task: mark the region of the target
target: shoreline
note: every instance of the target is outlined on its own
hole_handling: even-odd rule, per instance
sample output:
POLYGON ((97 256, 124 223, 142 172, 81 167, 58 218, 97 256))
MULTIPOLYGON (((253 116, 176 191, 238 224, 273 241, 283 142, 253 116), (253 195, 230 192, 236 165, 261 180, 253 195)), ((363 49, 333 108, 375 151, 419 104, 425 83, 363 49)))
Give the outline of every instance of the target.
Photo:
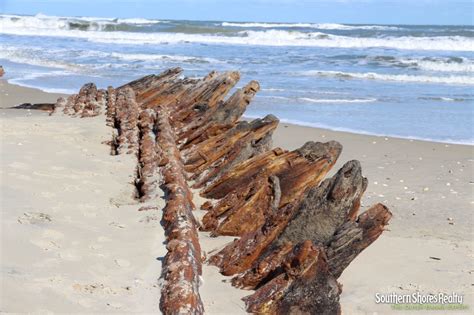
MULTIPOLYGON (((48 117, 46 113, 26 110, 4 110, 4 108, 26 102, 53 102, 62 94, 52 94, 11 84, 2 79, 0 83, 1 106, 2 151, 7 153, 1 161, 1 189, 5 210, 1 219, 5 237, 1 242, 6 259, 1 263, 7 270, 1 299, 6 311, 69 311, 151 311, 158 290, 152 285, 159 272, 155 256, 164 250, 159 237, 161 226, 152 213, 138 212, 125 200, 129 185, 124 185, 133 170, 128 158, 112 159, 106 146, 100 143, 109 137, 102 118, 83 119, 57 116, 48 117), (18 220, 31 221, 31 217, 25 217, 25 212, 50 214, 53 221, 18 225, 18 220), (87 264, 93 272, 89 274, 86 268, 77 268, 87 264), (41 298, 36 290, 48 290, 41 298), (18 303, 19 296, 30 303, 18 303), (68 190, 61 194, 63 186, 68 190), (29 269, 32 259, 34 268, 29 269)), ((361 213, 377 201, 386 204, 394 215, 387 231, 351 264, 339 280, 345 285, 341 300, 343 312, 352 314, 383 313, 400 313, 390 309, 390 305, 377 305, 374 301, 374 293, 455 292, 465 295, 465 303, 473 308, 472 275, 473 246, 472 241, 473 179, 474 169, 473 146, 364 135, 288 124, 282 122, 273 135, 273 146, 293 150, 307 141, 339 141, 343 146, 342 154, 326 178, 330 177, 346 162, 353 159, 361 160, 363 174, 370 181, 362 202, 361 213)), ((222 278, 213 267, 204 266, 202 293, 208 313, 215 314, 226 310, 225 299, 235 301, 233 310, 237 313, 242 303, 239 298, 251 292, 236 290, 228 284, 222 285, 222 278)), ((214 239, 200 233, 201 240, 207 252, 220 245, 214 239)))
MULTIPOLYGON (((472 142, 458 141, 439 140, 431 139, 419 138, 415 136, 411 137, 404 137, 395 135, 373 134, 367 132, 352 130, 346 130, 343 128, 332 128, 328 126, 324 127, 313 126, 309 123, 299 122, 301 123, 296 123, 290 120, 280 119, 281 124, 289 125, 297 127, 302 127, 320 130, 321 131, 325 131, 325 130, 333 132, 348 134, 356 135, 373 137, 378 138, 389 138, 403 140, 425 142, 453 145, 458 145, 469 146, 474 147, 474 139, 472 142)), ((258 118, 257 116, 245 116, 244 114, 243 118, 247 120, 258 118)))
POLYGON ((0 100, 0 109, 6 109, 13 106, 19 105, 23 103, 56 103, 57 98, 67 96, 67 94, 55 93, 46 92, 40 89, 31 87, 27 87, 9 82, 8 79, 0 78, 0 92, 2 97, 0 100))
MULTIPOLYGON (((461 145, 474 147, 474 140, 470 142, 460 141, 454 141, 442 140, 419 138, 415 136, 411 137, 404 137, 395 135, 373 134, 367 132, 352 130, 344 130, 344 128, 331 128, 330 126, 324 127, 313 126, 309 123, 301 122, 296 122, 280 118, 280 124, 290 125, 297 127, 304 127, 318 130, 322 132, 326 130, 328 131, 341 133, 380 138, 388 138, 404 140, 426 142, 453 145, 461 145)), ((0 78, 0 82, 4 82, 11 86, 29 90, 29 91, 39 95, 44 94, 49 95, 53 98, 68 96, 69 94, 58 92, 47 91, 36 87, 9 82, 10 79, 0 78)), ((249 120, 260 117, 254 116, 248 116, 244 114, 242 119, 249 120)), ((0 108, 5 107, 0 104, 0 108)), ((43 101, 34 101, 38 103, 43 101)), ((45 98, 50 101, 49 97, 45 98)), ((19 103, 15 105, 22 104, 19 103)))

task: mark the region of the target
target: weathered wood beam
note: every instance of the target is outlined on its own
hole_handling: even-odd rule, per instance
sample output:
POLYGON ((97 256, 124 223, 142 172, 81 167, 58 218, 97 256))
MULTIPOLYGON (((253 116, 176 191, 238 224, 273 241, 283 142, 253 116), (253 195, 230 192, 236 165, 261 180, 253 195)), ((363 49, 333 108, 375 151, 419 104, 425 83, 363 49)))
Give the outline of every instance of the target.
POLYGON ((186 78, 182 79, 174 79, 168 80, 164 82, 158 87, 145 92, 140 96, 141 104, 142 108, 153 108, 157 106, 161 106, 166 105, 170 107, 174 107, 179 100, 181 100, 184 94, 188 91, 193 89, 202 79, 193 79, 186 78))
MULTIPOLYGON (((239 273, 246 271, 260 259, 270 251, 286 243, 297 244, 306 240, 310 240, 316 243, 327 244, 338 228, 353 217, 360 205, 360 199, 367 185, 366 179, 361 176, 360 164, 356 161, 352 161, 345 164, 341 170, 332 178, 324 182, 319 187, 316 182, 303 197, 296 199, 282 207, 285 203, 281 202, 279 211, 268 218, 262 228, 252 233, 246 234, 240 239, 230 244, 211 258, 210 262, 221 268, 222 272, 227 275, 239 273)), ((282 186, 280 178, 280 187, 282 186)))
POLYGON ((238 140, 231 150, 228 152, 221 158, 212 163, 207 170, 193 175, 190 177, 195 181, 192 188, 202 188, 210 182, 228 172, 235 166, 247 160, 269 151, 270 151, 273 143, 272 139, 273 129, 268 131, 262 138, 256 138, 255 135, 249 135, 238 140), (249 140, 249 138, 255 138, 253 139, 249 140))
POLYGON ((206 111, 216 106, 219 102, 223 100, 229 91, 233 88, 240 78, 240 74, 237 72, 226 72, 201 81, 194 89, 193 89, 179 100, 171 113, 170 120, 175 130, 181 128, 201 116, 205 114, 206 111))
POLYGON ((333 141, 326 144, 312 142, 308 142, 300 149, 288 152, 278 148, 257 156, 235 166, 231 171, 226 173, 212 182, 202 190, 201 195, 208 198, 222 198, 240 185, 245 185, 252 176, 264 170, 273 175, 279 176, 295 166, 309 163, 314 163, 320 166, 326 164, 329 168, 334 164, 341 150, 341 145, 333 141))
POLYGON ((314 245, 309 239, 294 247, 288 242, 261 261, 251 270, 234 278, 232 284, 247 289, 256 289, 255 293, 245 298, 247 311, 255 313, 287 314, 291 313, 316 314, 334 314, 340 312, 339 298, 341 287, 336 280, 357 255, 380 236, 391 217, 390 211, 383 205, 377 204, 359 216, 356 222, 348 220, 333 237, 329 245, 324 247, 314 245))
POLYGON ((174 80, 181 74, 183 70, 178 67, 167 70, 157 75, 154 74, 145 76, 143 77, 125 84, 117 88, 118 89, 129 87, 133 89, 136 95, 137 102, 142 102, 146 94, 150 94, 157 90, 160 90, 163 83, 174 80))
POLYGON ((216 161, 226 157, 228 153, 234 150, 233 158, 235 159, 244 148, 246 143, 256 142, 275 130, 279 122, 277 118, 271 114, 262 119, 257 119, 250 122, 241 122, 226 132, 211 138, 182 152, 184 158, 185 168, 188 172, 198 175, 212 166, 216 161))
POLYGON ((328 262, 331 273, 337 278, 341 275, 344 270, 360 253, 377 239, 381 235, 393 214, 383 204, 377 204, 357 217, 357 221, 347 221, 336 233, 331 239, 326 249, 328 258, 328 262))
POLYGON ((286 205, 278 210, 278 212, 273 214, 267 218, 263 226, 256 231, 244 234, 240 239, 235 240, 210 258, 208 262, 220 268, 222 274, 229 276, 244 272, 252 267, 271 243, 275 240, 282 231, 296 211, 297 201, 286 205))
POLYGON ((167 200, 162 219, 167 239, 167 253, 163 262, 162 277, 164 281, 160 302, 160 309, 165 314, 203 314, 204 310, 199 293, 199 277, 201 273, 202 264, 201 251, 198 239, 197 223, 192 213, 194 206, 191 192, 186 181, 184 170, 179 151, 176 145, 175 138, 169 122, 169 114, 164 107, 157 107, 157 137, 156 141, 161 151, 159 164, 167 200))
POLYGON ((155 200, 159 195, 159 172, 158 163, 159 159, 156 141, 156 136, 154 131, 156 120, 156 112, 151 109, 145 109, 139 114, 140 145, 138 171, 138 177, 136 180, 136 184, 139 193, 139 197, 141 201, 155 200))
POLYGON ((184 149, 189 147, 192 145, 200 143, 209 138, 225 131, 233 126, 243 114, 248 105, 260 88, 259 84, 255 81, 250 81, 245 87, 238 90, 227 100, 219 102, 216 106, 208 109, 205 113, 188 124, 177 130, 178 140, 180 149, 184 149))
POLYGON ((349 161, 333 177, 322 182, 319 186, 315 186, 309 190, 301 201, 294 215, 278 237, 268 247, 267 256, 263 255, 260 260, 254 263, 253 267, 234 279, 234 284, 242 287, 251 288, 259 285, 258 279, 264 279, 279 266, 280 262, 273 256, 278 257, 282 249, 291 244, 297 244, 309 240, 324 247, 333 240, 335 233, 347 222, 352 222, 354 215, 358 211, 361 197, 367 186, 367 181, 362 175, 359 161, 349 161))
MULTIPOLYGON (((253 231, 262 226, 268 216, 277 209, 296 200, 310 187, 319 183, 335 162, 341 151, 341 145, 335 142, 321 143, 309 142, 296 151, 297 155, 293 155, 286 163, 277 163, 277 167, 268 169, 264 168, 272 162, 270 162, 260 168, 259 172, 247 177, 244 182, 240 182, 223 198, 215 206, 211 207, 203 219, 203 230, 212 231, 212 235, 231 235, 240 236, 253 231), (277 180, 270 180, 273 176, 277 180), (278 202, 274 205, 276 198, 278 202)), ((232 173, 238 166, 228 172, 232 173)), ((259 160, 255 160, 257 165, 259 160)))
POLYGON ((53 112, 55 107, 55 103, 38 103, 34 104, 28 103, 23 103, 18 105, 10 107, 8 108, 14 109, 18 109, 37 110, 49 112, 53 112))
POLYGON ((106 124, 111 127, 116 128, 118 128, 118 123, 116 117, 116 107, 117 93, 115 89, 111 86, 110 85, 107 89, 107 93, 106 114, 106 124))
POLYGON ((250 186, 241 188, 225 197, 203 217, 202 224, 202 230, 211 231, 211 236, 225 235, 238 236, 254 231, 261 227, 265 222, 266 218, 278 209, 280 192, 279 179, 275 176, 257 176, 250 186))
POLYGON ((295 215, 278 238, 278 245, 288 242, 296 244, 305 240, 311 240, 317 244, 326 245, 331 239, 336 231, 347 221, 352 219, 356 216, 360 206, 360 200, 367 187, 367 179, 363 177, 360 163, 354 160, 348 162, 331 178, 324 181, 320 185, 309 190, 299 206, 299 209, 295 215))
POLYGON ((337 282, 330 272, 324 250, 320 247, 315 246, 312 242, 308 240, 295 246, 292 251, 285 259, 281 267, 280 273, 256 290, 254 294, 244 298, 248 312, 259 314, 326 314, 330 315, 341 314, 341 308, 339 302, 339 298, 342 288, 337 282))
POLYGON ((274 175, 279 177, 283 191, 288 191, 288 193, 282 194, 282 205, 292 199, 291 192, 299 190, 301 186, 307 186, 308 181, 311 183, 319 182, 336 161, 342 149, 341 145, 334 141, 325 143, 313 142, 308 142, 299 149, 289 152, 277 148, 271 151, 254 157, 246 161, 235 166, 232 170, 217 178, 202 190, 201 195, 208 198, 222 198, 236 188, 242 185, 247 185, 249 179, 256 174, 264 171, 269 175, 274 175), (294 176, 291 170, 300 170, 297 174, 302 176, 303 180, 298 176, 294 176), (309 170, 318 170, 319 176, 315 176, 315 172, 309 170))
POLYGON ((138 127, 139 107, 135 99, 135 93, 131 88, 126 87, 117 91, 115 105, 115 118, 117 122, 116 125, 118 131, 117 142, 117 154, 134 154, 138 156, 139 142, 139 131, 138 127))
POLYGON ((252 290, 262 285, 283 272, 282 267, 288 259, 288 255, 292 253, 294 247, 292 243, 287 243, 275 249, 252 266, 252 268, 242 273, 236 275, 232 280, 232 285, 239 288, 247 290, 252 290), (271 273, 272 277, 268 277, 271 273))
POLYGON ((173 84, 177 82, 183 82, 180 78, 182 74, 182 68, 172 68, 158 75, 152 83, 147 86, 136 91, 137 97, 137 101, 141 103, 146 103, 146 101, 152 99, 157 96, 164 92, 173 84))
POLYGON ((78 117, 92 117, 100 115, 105 107, 107 100, 107 92, 101 89, 98 90, 94 83, 87 83, 80 89, 79 93, 70 95, 66 100, 63 98, 59 98, 55 105, 54 113, 56 114, 61 112, 67 115, 78 117))

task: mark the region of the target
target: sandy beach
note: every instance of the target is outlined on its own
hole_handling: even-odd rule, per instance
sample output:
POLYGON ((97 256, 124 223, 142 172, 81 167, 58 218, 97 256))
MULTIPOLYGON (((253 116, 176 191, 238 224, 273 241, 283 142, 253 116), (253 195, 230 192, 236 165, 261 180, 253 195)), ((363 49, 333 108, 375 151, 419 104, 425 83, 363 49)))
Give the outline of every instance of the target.
MULTIPOLYGON (((84 119, 49 115, 43 112, 6 108, 23 103, 54 102, 60 95, 12 85, 3 80, 0 84, 1 169, 0 173, 1 231, 1 311, 9 313, 37 312, 124 313, 147 313, 158 312, 160 289, 161 258, 165 255, 164 233, 160 223, 161 213, 138 211, 142 206, 132 198, 134 162, 131 156, 111 156, 104 142, 110 140, 112 130, 105 125, 105 116, 84 119)), ((361 212, 374 203, 383 202, 393 214, 388 230, 349 266, 339 280, 343 284, 342 307, 344 314, 372 314, 401 313, 390 309, 390 305, 376 305, 374 297, 376 293, 453 292, 463 295, 470 309, 460 313, 472 312, 474 297, 472 229, 474 200, 474 151, 472 146, 353 134, 280 123, 273 137, 275 146, 293 150, 309 140, 324 142, 335 139, 345 147, 329 177, 349 160, 356 159, 361 162, 364 176, 368 178, 369 185, 362 202, 361 212)), ((207 314, 244 314, 244 304, 240 299, 250 292, 233 288, 218 272, 217 268, 204 265, 200 291, 207 314)), ((208 253, 223 246, 225 241, 233 238, 211 238, 205 233, 200 233, 200 241, 204 251, 208 253)), ((198 206, 204 201, 195 195, 195 202, 198 206)), ((165 206, 161 199, 158 208, 165 206)))

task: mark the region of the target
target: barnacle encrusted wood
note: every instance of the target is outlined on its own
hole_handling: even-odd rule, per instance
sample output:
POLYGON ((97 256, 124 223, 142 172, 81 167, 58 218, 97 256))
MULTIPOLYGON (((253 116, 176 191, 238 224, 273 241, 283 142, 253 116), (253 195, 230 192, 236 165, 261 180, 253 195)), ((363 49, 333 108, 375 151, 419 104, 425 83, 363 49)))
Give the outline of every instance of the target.
POLYGON ((181 159, 169 121, 169 113, 163 107, 157 107, 157 142, 160 147, 161 157, 160 161, 162 180, 167 197, 166 206, 163 210, 163 222, 167 239, 167 252, 163 264, 162 276, 165 281, 162 290, 160 305, 162 312, 166 314, 201 314, 205 311, 199 294, 199 277, 202 271, 201 249, 198 238, 197 223, 192 213, 194 209, 191 192, 187 184, 181 159))
POLYGON ((107 97, 107 91, 100 89, 98 90, 94 83, 88 83, 81 88, 78 94, 70 95, 67 99, 59 98, 56 103, 54 113, 63 113, 70 116, 87 117, 93 117, 101 114, 106 105, 107 97))
POLYGON ((272 147, 272 135, 279 121, 272 115, 250 121, 238 121, 261 86, 255 80, 227 96, 241 78, 238 72, 211 72, 203 78, 187 78, 182 76, 182 69, 174 68, 157 75, 149 75, 116 88, 99 91, 93 83, 85 84, 78 94, 56 101, 55 111, 78 117, 92 117, 105 113, 107 126, 113 127, 111 154, 135 154, 137 163, 135 183, 139 202, 153 203, 164 190, 166 202, 162 218, 167 240, 167 253, 163 261, 160 309, 164 314, 203 314, 204 310, 199 291, 199 279, 203 261, 197 228, 211 232, 211 236, 230 235, 239 237, 209 258, 208 263, 217 266, 224 275, 232 275, 232 285, 254 292, 244 299, 248 312, 262 314, 337 314, 341 312, 339 301, 342 288, 337 279, 356 256, 380 236, 391 217, 390 210, 378 203, 359 215, 360 201, 368 185, 358 161, 349 161, 331 178, 323 180, 341 154, 342 145, 334 141, 323 143, 311 141, 292 151, 272 147), (195 208, 190 185, 208 200, 200 207, 207 212, 199 223, 193 215, 195 208))

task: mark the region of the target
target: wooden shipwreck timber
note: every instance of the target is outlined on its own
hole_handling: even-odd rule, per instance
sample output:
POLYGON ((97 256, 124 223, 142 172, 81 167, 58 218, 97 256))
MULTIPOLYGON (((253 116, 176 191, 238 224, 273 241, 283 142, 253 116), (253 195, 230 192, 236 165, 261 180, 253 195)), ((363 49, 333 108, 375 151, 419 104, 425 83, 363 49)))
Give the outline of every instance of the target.
POLYGON ((272 134, 278 124, 278 119, 272 115, 250 121, 241 121, 241 116, 259 89, 259 84, 254 80, 227 97, 240 78, 239 72, 209 73, 205 78, 182 78, 182 69, 174 68, 157 75, 149 75, 117 88, 99 89, 92 83, 87 84, 76 94, 57 101, 53 114, 64 114, 79 117, 106 116, 106 122, 114 131, 110 142, 112 154, 132 154, 136 156, 137 168, 135 183, 137 200, 154 203, 161 190, 165 191, 166 207, 161 210, 167 241, 167 254, 163 261, 162 276, 163 281, 160 307, 163 314, 201 314, 205 312, 199 293, 199 279, 203 262, 217 266, 223 275, 232 276, 232 285, 250 291, 245 301, 248 312, 259 314, 340 314, 339 298, 342 288, 337 279, 356 256, 380 236, 391 217, 390 210, 378 203, 359 215, 360 201, 367 186, 359 161, 348 161, 332 178, 324 179, 340 155, 343 147, 337 142, 308 142, 293 151, 272 147, 272 134), (210 232, 212 236, 236 236, 235 240, 205 261, 199 242, 199 229, 210 232), (193 215, 195 208, 191 187, 208 200, 200 208, 207 212, 200 223, 193 215))

